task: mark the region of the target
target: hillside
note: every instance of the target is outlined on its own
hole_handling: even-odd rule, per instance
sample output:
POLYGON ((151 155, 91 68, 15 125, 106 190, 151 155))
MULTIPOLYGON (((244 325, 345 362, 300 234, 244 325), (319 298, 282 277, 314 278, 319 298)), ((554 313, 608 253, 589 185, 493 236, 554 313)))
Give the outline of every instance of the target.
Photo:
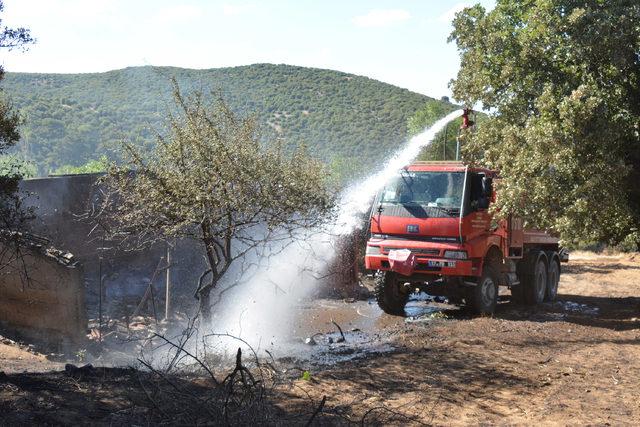
MULTIPOLYGON (((406 120, 428 102, 441 103, 428 97, 368 78, 335 71, 283 65, 259 64, 247 66, 204 70, 197 70, 166 67, 138 67, 93 74, 54 74, 8 73, 2 84, 6 92, 21 111, 25 120, 19 150, 38 164, 41 174, 64 165, 80 165, 105 153, 114 143, 123 138, 145 141, 153 141, 153 129, 159 129, 171 103, 169 78, 176 77, 183 91, 200 90, 206 93, 220 90, 233 108, 240 112, 256 114, 263 125, 265 137, 279 137, 289 146, 305 143, 311 152, 324 160, 338 162, 346 169, 374 164, 406 138, 406 120)), ((444 104, 446 111, 454 107, 450 104, 444 104)))

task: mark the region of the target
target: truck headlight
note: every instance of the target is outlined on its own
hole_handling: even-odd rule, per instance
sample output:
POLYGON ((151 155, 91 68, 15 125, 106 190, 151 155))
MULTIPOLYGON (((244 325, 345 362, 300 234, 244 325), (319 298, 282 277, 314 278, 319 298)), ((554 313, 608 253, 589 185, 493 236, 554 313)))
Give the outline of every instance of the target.
POLYGON ((381 249, 380 246, 373 246, 367 245, 366 250, 366 254, 369 255, 378 255, 381 253, 381 249))
POLYGON ((468 258, 467 257, 467 252, 465 251, 458 251, 447 250, 444 254, 444 258, 459 259, 463 260, 468 258))
POLYGON ((373 239, 379 239, 383 240, 388 238, 388 236, 383 234, 372 234, 371 237, 373 239))

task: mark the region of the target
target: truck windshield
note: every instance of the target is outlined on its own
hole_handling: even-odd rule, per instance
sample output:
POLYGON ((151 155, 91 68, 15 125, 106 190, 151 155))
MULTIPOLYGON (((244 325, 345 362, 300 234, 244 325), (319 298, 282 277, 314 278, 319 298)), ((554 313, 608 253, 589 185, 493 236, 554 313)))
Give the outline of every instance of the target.
POLYGON ((420 172, 402 171, 401 173, 387 182, 381 194, 380 202, 391 204, 406 204, 419 205, 425 207, 441 207, 447 209, 460 209, 464 179, 464 172, 420 172))

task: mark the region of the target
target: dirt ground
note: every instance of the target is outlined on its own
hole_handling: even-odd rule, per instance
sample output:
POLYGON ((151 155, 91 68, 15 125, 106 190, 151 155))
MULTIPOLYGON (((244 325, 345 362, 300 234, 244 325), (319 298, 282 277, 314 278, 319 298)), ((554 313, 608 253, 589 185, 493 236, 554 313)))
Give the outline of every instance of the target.
POLYGON ((53 362, 49 360, 43 355, 38 353, 28 346, 19 344, 9 339, 0 336, 0 371, 7 373, 12 373, 28 371, 47 371, 59 369, 64 366, 59 363, 53 362))
MULTIPOLYGON (((270 402, 281 411, 283 423, 304 424, 325 397, 325 403, 313 421, 320 424, 471 425, 513 425, 532 424, 555 425, 627 425, 640 423, 640 255, 603 256, 586 253, 573 253, 570 263, 563 265, 558 301, 533 308, 516 307, 507 301, 500 302, 494 318, 468 318, 462 310, 422 301, 413 302, 405 318, 384 315, 370 302, 326 302, 307 309, 305 319, 318 328, 333 319, 345 329, 347 341, 341 344, 330 343, 340 336, 335 332, 317 336, 318 344, 312 351, 321 356, 278 361, 289 376, 271 393, 270 402), (309 371, 302 376, 299 369, 309 371)), ((88 423, 121 424, 154 409, 142 391, 136 391, 133 371, 104 370, 84 376, 66 372, 32 373, 60 368, 42 356, 13 345, 0 344, 0 395, 0 424, 49 423, 88 423), (31 373, 20 373, 26 366, 31 373)))
POLYGON ((640 276, 640 255, 610 257, 576 253, 569 264, 564 264, 558 302, 531 309, 514 307, 509 303, 501 303, 494 318, 466 318, 459 311, 446 312, 449 318, 426 322, 414 322, 397 329, 394 340, 397 349, 392 352, 341 365, 315 373, 312 381, 298 381, 296 385, 317 400, 327 394, 332 405, 343 408, 342 414, 354 421, 385 422, 446 425, 506 424, 615 425, 640 423, 640 276))

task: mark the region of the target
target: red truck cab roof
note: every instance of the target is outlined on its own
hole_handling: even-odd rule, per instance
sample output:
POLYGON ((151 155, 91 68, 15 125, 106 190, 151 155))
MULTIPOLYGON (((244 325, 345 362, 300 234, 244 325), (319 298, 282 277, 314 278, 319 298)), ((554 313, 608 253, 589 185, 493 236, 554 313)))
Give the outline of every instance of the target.
MULTIPOLYGON (((467 166, 463 162, 455 161, 418 161, 406 166, 406 170, 417 172, 464 172, 467 166)), ((470 172, 483 173, 489 176, 495 176, 496 172, 486 168, 480 167, 469 167, 468 170, 470 172)))

